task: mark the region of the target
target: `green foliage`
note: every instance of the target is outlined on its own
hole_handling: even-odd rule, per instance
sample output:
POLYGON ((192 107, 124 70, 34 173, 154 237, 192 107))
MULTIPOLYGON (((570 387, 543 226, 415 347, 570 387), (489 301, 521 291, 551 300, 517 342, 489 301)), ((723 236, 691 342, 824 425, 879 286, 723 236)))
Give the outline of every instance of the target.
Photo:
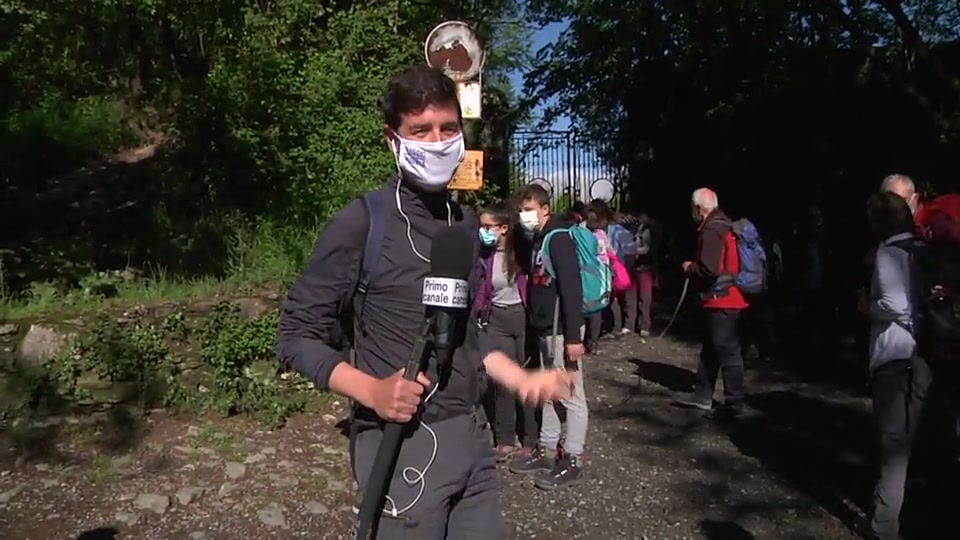
POLYGON ((101 315, 93 326, 91 332, 80 339, 67 354, 47 362, 45 367, 65 395, 75 399, 89 401, 97 399, 98 392, 108 389, 121 392, 110 396, 109 400, 133 401, 145 407, 158 403, 159 384, 173 366, 173 357, 166 344, 162 333, 156 328, 141 321, 120 323, 106 315, 101 315))
POLYGON ((485 179, 481 190, 477 191, 466 191, 459 194, 459 202, 473 208, 477 211, 481 210, 485 207, 502 200, 509 195, 499 186, 485 179))
POLYGON ((902 171, 946 187, 955 180, 960 139, 960 103, 954 90, 960 82, 960 67, 955 61, 960 35, 960 14, 950 2, 897 1, 850 2, 791 0, 780 2, 697 0, 533 0, 527 4, 534 20, 561 25, 560 38, 540 51, 524 83, 530 106, 545 106, 544 124, 564 115, 589 139, 617 149, 610 165, 629 169, 631 200, 682 224, 690 191, 705 184, 719 190, 728 210, 776 223, 816 199, 839 223, 887 173, 902 171), (772 200, 796 202, 796 210, 768 203, 772 200))
POLYGON ((278 313, 274 310, 270 315, 251 320, 241 319, 235 305, 223 303, 216 306, 198 331, 196 339, 202 364, 212 370, 211 388, 194 396, 194 401, 207 409, 226 415, 250 413, 272 426, 280 425, 290 414, 303 410, 305 403, 301 396, 295 394, 291 397, 283 396, 277 383, 273 349, 278 321, 278 313), (272 373, 254 373, 253 368, 257 361, 268 362, 267 369, 272 369, 272 373))
POLYGON ((479 137, 486 144, 502 146, 512 95, 504 73, 527 62, 529 38, 520 1, 502 0, 472 4, 450 0, 428 3, 413 0, 334 2, 279 0, 273 2, 96 0, 89 3, 13 0, 2 3, 0 58, 0 165, 8 195, 20 235, 0 242, 5 294, 28 300, 28 291, 52 287, 59 297, 73 297, 88 275, 130 267, 143 271, 150 282, 161 280, 224 279, 236 271, 254 272, 252 259, 271 258, 271 268, 286 271, 300 264, 308 235, 347 201, 387 179, 394 167, 383 141, 383 120, 378 105, 388 79, 402 68, 422 61, 422 42, 431 27, 453 15, 476 23, 490 50, 484 81, 490 91, 485 103, 499 124, 479 137), (118 152, 156 139, 166 141, 155 156, 132 165, 114 165, 48 182, 92 161, 108 161, 118 152), (250 254, 251 245, 273 250, 263 256, 250 254), (284 241, 275 243, 267 235, 283 231, 284 241))

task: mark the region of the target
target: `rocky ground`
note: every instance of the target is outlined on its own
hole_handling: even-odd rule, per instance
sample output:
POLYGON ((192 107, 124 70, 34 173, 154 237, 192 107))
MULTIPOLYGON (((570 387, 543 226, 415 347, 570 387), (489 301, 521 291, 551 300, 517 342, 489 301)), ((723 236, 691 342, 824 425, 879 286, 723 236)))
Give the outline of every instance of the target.
MULTIPOLYGON (((802 382, 771 364, 750 367, 751 395, 749 412, 733 425, 719 425, 703 420, 697 413, 669 406, 670 392, 690 385, 696 360, 695 347, 676 340, 632 337, 606 345, 587 362, 589 396, 592 408, 588 483, 565 492, 548 494, 533 490, 530 479, 503 473, 503 505, 510 538, 654 539, 851 538, 862 518, 871 483, 869 407, 861 393, 835 385, 802 382)), ((325 412, 298 417, 279 432, 264 432, 245 420, 173 418, 157 410, 141 425, 120 414, 87 418, 51 419, 33 430, 8 433, 0 459, 0 538, 49 540, 83 538, 189 539, 348 538, 355 492, 347 469, 346 442, 336 425, 344 406, 334 401, 325 412)))

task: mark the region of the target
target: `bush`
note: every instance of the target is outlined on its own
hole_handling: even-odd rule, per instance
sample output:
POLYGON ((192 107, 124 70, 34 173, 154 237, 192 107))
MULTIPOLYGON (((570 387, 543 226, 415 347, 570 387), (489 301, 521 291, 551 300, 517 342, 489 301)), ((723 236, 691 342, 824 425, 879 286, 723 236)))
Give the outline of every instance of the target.
POLYGON ((242 318, 236 303, 222 302, 211 307, 209 311, 189 320, 181 310, 172 312, 159 320, 145 312, 117 318, 102 314, 75 342, 68 352, 45 363, 41 369, 24 367, 2 370, 7 386, 0 399, 0 420, 40 413, 61 413, 71 407, 116 404, 132 405, 142 410, 163 406, 182 412, 219 414, 225 416, 248 414, 270 428, 280 427, 293 414, 304 410, 314 396, 313 385, 298 375, 280 372, 273 349, 279 312, 272 310, 257 318, 242 318))

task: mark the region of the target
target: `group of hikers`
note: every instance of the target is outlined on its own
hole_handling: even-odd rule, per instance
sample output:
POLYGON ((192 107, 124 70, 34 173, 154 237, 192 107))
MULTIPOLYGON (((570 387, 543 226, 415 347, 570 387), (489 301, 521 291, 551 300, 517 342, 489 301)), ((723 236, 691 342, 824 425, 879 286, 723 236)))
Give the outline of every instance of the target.
POLYGON ((525 186, 507 200, 489 206, 479 211, 481 249, 477 267, 483 283, 473 305, 482 334, 530 368, 569 368, 575 379, 572 396, 563 403, 566 413, 565 431, 552 407, 543 408, 541 424, 533 407, 519 403, 509 390, 490 384, 484 396, 484 406, 494 434, 497 462, 509 462, 509 469, 516 473, 540 473, 533 483, 539 488, 551 490, 580 482, 588 420, 588 409, 579 362, 583 355, 597 353, 605 313, 609 314, 610 330, 606 335, 616 338, 633 333, 649 336, 652 318, 653 262, 657 224, 644 215, 628 216, 618 214, 603 200, 579 203, 565 213, 553 213, 549 193, 537 184, 525 186))
MULTIPOLYGON (((960 472, 960 215, 960 195, 947 194, 923 204, 910 177, 892 174, 866 202, 866 218, 874 243, 865 261, 864 281, 857 309, 866 324, 868 386, 880 442, 879 479, 874 490, 871 532, 878 539, 899 538, 899 516, 903 503, 911 453, 914 443, 933 446, 921 454, 927 459, 945 458, 952 475, 960 472)), ((611 340, 634 332, 649 336, 660 225, 644 213, 634 217, 614 211, 602 199, 578 204, 562 215, 551 214, 548 194, 538 185, 523 187, 509 200, 481 210, 479 236, 483 246, 478 264, 485 283, 474 304, 482 330, 529 366, 539 361, 558 370, 580 354, 580 338, 587 354, 596 352, 604 315, 608 314, 611 340), (583 319, 584 328, 568 322, 583 319), (583 301, 563 302, 566 295, 583 301), (525 336, 536 346, 525 348, 525 336)), ((673 404, 704 410, 706 419, 733 420, 739 416, 745 400, 743 343, 750 343, 769 353, 774 342, 775 310, 770 298, 772 282, 782 281, 783 255, 778 242, 766 242, 749 219, 733 219, 720 209, 716 192, 702 187, 691 194, 691 215, 698 228, 697 250, 678 267, 700 299, 703 325, 697 383, 691 392, 674 395, 673 404), (723 378, 723 400, 714 400, 715 384, 723 378)), ((581 480, 588 413, 579 366, 573 366, 578 378, 572 399, 563 402, 568 418, 563 435, 552 407, 544 409, 543 424, 537 427, 535 410, 520 403, 504 388, 492 388, 484 404, 491 422, 497 459, 516 473, 540 472, 533 485, 550 491, 581 480)), ((795 288, 800 294, 814 291, 812 274, 820 272, 815 241, 804 247, 810 254, 796 275, 808 277, 795 288)), ((801 302, 801 318, 816 316, 818 297, 812 302, 801 302)))
MULTIPOLYGON (((504 537, 497 463, 532 477, 534 486, 552 491, 583 482, 589 417, 582 359, 599 351, 606 319, 609 339, 651 334, 656 268, 661 266, 662 227, 645 215, 624 216, 599 199, 559 213, 541 185, 526 185, 508 199, 475 212, 449 195, 448 187, 466 152, 456 85, 441 70, 417 65, 394 76, 382 101, 385 145, 396 161, 397 174, 383 185, 342 208, 325 226, 302 275, 291 287, 281 309, 277 350, 282 361, 317 384, 351 400, 350 463, 361 494, 371 486, 387 485, 375 538, 495 539, 504 537), (433 239, 451 228, 462 229, 464 253, 476 259, 469 280, 468 312, 457 318, 452 360, 440 370, 437 352, 422 346, 427 309, 420 294, 430 273, 433 239), (392 477, 370 478, 387 424, 403 424, 405 434, 395 456, 392 477), (425 350, 419 373, 405 373, 409 360, 425 350), (482 414, 482 407, 493 426, 493 445, 482 414)), ((943 413, 953 424, 935 438, 957 467, 958 405, 958 292, 960 196, 948 195, 922 204, 911 179, 895 174, 867 202, 866 213, 878 247, 863 269, 870 275, 858 308, 871 327, 867 336, 872 397, 881 439, 881 472, 874 496, 873 533, 877 538, 897 538, 910 451, 917 436, 921 414, 943 413)), ((713 190, 703 187, 692 192, 689 211, 698 235, 696 247, 672 270, 683 275, 701 307, 701 352, 695 388, 674 398, 674 404, 702 409, 710 420, 735 421, 745 405, 743 336, 770 355, 771 294, 782 264, 778 243, 765 242, 754 223, 725 215, 713 190), (714 386, 723 378, 723 399, 714 401, 714 386)), ((798 252, 803 255, 801 313, 810 318, 827 309, 823 294, 825 255, 818 250, 820 219, 814 211, 798 252)))

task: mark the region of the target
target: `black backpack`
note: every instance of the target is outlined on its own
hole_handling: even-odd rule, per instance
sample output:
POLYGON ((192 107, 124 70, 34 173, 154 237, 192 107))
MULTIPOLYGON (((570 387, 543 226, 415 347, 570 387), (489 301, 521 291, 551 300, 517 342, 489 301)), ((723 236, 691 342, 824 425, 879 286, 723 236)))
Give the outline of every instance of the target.
POLYGON ((350 294, 349 301, 343 304, 343 308, 339 314, 337 327, 334 331, 332 340, 337 349, 343 351, 350 350, 350 364, 356 366, 353 350, 353 343, 358 332, 365 333, 362 317, 368 287, 379 261, 385 233, 386 220, 385 197, 383 190, 376 190, 367 193, 361 198, 367 218, 368 225, 363 254, 361 260, 356 288, 350 294))
POLYGON ((960 255, 955 246, 933 246, 918 238, 914 238, 890 244, 904 250, 910 254, 914 284, 915 298, 919 300, 920 312, 919 331, 916 335, 920 355, 932 363, 960 363, 960 279, 960 255))
POLYGON ((649 264, 657 258, 661 243, 662 237, 662 229, 658 221, 645 214, 632 219, 630 224, 626 226, 634 236, 635 242, 641 252, 638 258, 638 262, 642 264, 649 264), (645 232, 649 232, 648 242, 644 242, 643 237, 645 232))

